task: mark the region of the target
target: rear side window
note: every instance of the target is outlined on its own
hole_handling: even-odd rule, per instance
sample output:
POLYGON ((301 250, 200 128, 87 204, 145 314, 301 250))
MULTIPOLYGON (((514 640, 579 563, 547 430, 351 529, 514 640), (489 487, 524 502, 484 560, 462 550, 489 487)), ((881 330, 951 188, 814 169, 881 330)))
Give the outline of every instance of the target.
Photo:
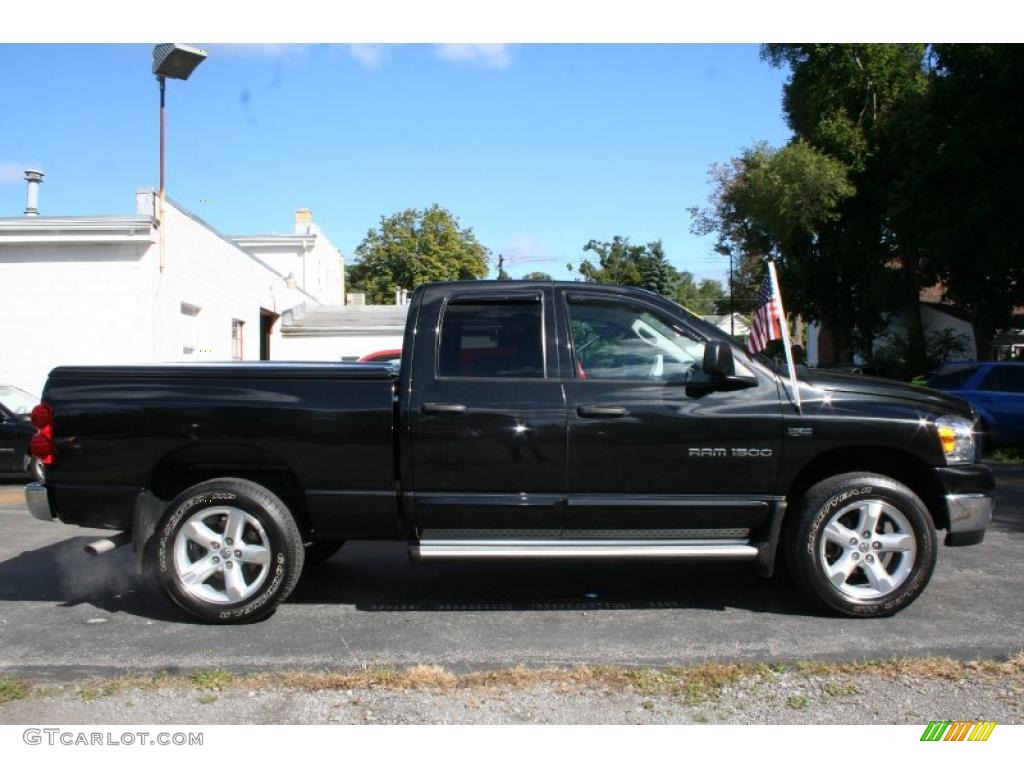
POLYGON ((962 388, 966 382, 977 370, 977 366, 965 366, 946 373, 934 376, 929 384, 930 387, 945 390, 957 390, 962 388))
POLYGON ((979 388, 982 390, 1020 393, 1024 393, 1024 365, 1003 365, 994 366, 984 379, 979 388))
POLYGON ((545 374, 543 339, 542 304, 538 301, 508 302, 451 303, 444 310, 438 360, 438 377, 529 378, 543 378, 545 374))

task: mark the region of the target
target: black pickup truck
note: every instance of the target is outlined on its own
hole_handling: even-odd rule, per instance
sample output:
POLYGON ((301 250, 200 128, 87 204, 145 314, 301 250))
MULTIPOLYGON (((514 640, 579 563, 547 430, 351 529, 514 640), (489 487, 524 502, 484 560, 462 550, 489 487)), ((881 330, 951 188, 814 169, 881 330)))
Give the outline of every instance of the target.
POLYGON ((965 401, 933 391, 867 377, 802 373, 798 406, 786 377, 768 360, 750 356, 730 338, 674 303, 643 290, 594 284, 506 282, 429 283, 412 294, 399 374, 378 364, 256 363, 56 368, 33 416, 33 453, 45 466, 45 481, 26 487, 29 510, 38 518, 122 532, 90 545, 95 553, 131 542, 140 568, 154 567, 169 598, 198 618, 225 623, 253 620, 271 612, 295 587, 305 563, 331 555, 345 540, 402 540, 417 559, 662 558, 747 561, 767 577, 781 546, 791 575, 812 600, 835 611, 854 616, 883 616, 899 611, 922 593, 936 563, 937 529, 944 529, 946 545, 979 544, 992 517, 993 475, 979 460, 975 413, 965 401))

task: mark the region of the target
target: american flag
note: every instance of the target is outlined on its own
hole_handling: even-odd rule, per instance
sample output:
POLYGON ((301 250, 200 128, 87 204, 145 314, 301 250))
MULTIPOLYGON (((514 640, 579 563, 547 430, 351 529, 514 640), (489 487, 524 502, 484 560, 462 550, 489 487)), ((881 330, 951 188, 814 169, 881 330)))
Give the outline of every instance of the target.
POLYGON ((768 341, 781 338, 780 322, 780 303, 774 292, 770 275, 766 273, 765 279, 759 294, 757 307, 754 313, 752 330, 748 338, 747 347, 752 354, 759 352, 767 346, 768 341))

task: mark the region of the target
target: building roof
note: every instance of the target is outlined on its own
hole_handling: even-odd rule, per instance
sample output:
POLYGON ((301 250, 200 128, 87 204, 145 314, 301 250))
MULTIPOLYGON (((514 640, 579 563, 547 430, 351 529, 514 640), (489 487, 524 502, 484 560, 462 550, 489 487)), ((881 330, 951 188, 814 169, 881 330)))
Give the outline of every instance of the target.
POLYGON ((297 235, 241 235, 229 236, 230 240, 243 249, 254 249, 287 247, 298 249, 305 247, 310 248, 314 245, 318 234, 297 235))
POLYGON ((304 304, 282 314, 281 331, 283 335, 332 335, 350 333, 382 333, 403 332, 409 307, 405 305, 326 305, 310 307, 304 304))
POLYGON ((739 313, 733 313, 732 315, 726 314, 703 315, 702 319, 711 324, 721 328, 722 327, 729 324, 731 317, 734 318, 736 323, 748 329, 750 328, 750 321, 743 315, 739 313))
POLYGON ((0 242, 9 244, 22 243, 65 242, 110 243, 150 241, 153 237, 153 217, 143 215, 127 216, 109 216, 34 216, 0 217, 0 242))

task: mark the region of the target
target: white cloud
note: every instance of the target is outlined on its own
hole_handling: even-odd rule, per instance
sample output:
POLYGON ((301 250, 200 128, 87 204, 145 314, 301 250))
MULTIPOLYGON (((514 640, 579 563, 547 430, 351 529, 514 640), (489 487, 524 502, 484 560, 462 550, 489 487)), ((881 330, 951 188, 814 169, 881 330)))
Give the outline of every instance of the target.
POLYGON ((10 184, 21 183, 24 178, 24 172, 29 166, 23 163, 15 162, 0 162, 0 184, 10 184))
POLYGON ((352 44, 348 46, 348 53, 361 64, 365 69, 375 70, 379 68, 384 61, 391 54, 388 46, 373 44, 352 44))
POLYGON ((503 70, 511 64, 511 46, 504 44, 443 44, 436 47, 437 54, 440 58, 450 61, 471 64, 488 68, 503 70))
POLYGON ((234 58, 268 58, 279 59, 288 58, 304 54, 308 46, 296 44, 273 43, 255 44, 233 44, 207 45, 199 46, 211 56, 221 55, 234 58))

